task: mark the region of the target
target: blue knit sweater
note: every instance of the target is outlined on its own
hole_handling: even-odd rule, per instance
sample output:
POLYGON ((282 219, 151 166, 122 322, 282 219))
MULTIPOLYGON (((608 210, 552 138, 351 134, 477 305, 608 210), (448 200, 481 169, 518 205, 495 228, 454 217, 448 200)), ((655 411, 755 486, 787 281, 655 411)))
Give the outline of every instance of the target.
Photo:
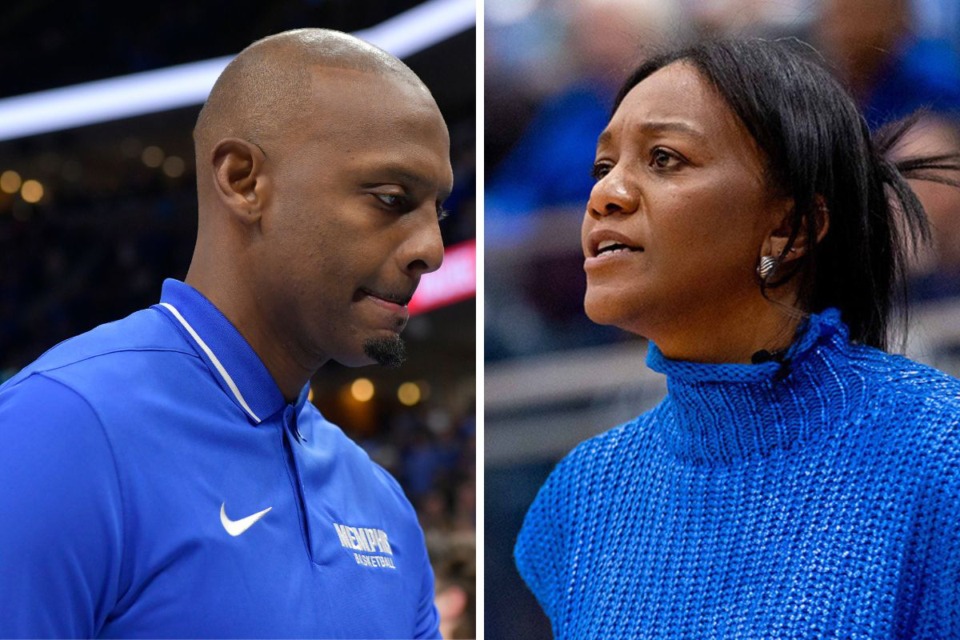
POLYGON ((753 365, 705 365, 668 360, 651 344, 647 365, 668 377, 668 395, 656 408, 632 421, 581 444, 556 467, 528 513, 515 550, 518 568, 550 618, 556 638, 960 638, 960 382, 925 366, 851 342, 836 310, 812 316, 789 351, 789 375, 775 362, 753 365))

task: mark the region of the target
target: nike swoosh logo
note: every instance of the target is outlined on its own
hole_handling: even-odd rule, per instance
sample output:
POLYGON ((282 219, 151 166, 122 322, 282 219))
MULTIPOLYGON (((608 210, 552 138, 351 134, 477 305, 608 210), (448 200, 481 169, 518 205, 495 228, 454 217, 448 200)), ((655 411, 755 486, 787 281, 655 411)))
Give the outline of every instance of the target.
POLYGON ((221 504, 220 517, 222 525, 228 534, 234 537, 241 535, 273 508, 272 507, 238 520, 232 520, 226 516, 225 509, 225 503, 221 504))

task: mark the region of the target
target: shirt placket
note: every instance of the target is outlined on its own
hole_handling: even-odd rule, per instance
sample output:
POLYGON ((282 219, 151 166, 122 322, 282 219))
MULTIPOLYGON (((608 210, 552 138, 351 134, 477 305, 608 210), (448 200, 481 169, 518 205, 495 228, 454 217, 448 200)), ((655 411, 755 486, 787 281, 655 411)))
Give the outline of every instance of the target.
POLYGON ((287 404, 283 413, 283 438, 288 467, 295 489, 298 507, 307 549, 308 557, 313 561, 312 533, 301 470, 301 465, 298 455, 298 448, 302 446, 303 439, 297 427, 297 413, 295 407, 287 404))

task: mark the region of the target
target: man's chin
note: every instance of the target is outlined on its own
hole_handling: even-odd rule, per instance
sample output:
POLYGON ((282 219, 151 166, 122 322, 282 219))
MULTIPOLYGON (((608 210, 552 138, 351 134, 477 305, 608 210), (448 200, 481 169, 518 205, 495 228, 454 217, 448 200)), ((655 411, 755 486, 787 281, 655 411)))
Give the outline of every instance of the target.
POLYGON ((388 367, 399 367, 404 361, 406 357, 406 352, 405 345, 399 335, 396 334, 392 336, 384 337, 372 338, 363 343, 363 348, 364 354, 376 363, 388 367))

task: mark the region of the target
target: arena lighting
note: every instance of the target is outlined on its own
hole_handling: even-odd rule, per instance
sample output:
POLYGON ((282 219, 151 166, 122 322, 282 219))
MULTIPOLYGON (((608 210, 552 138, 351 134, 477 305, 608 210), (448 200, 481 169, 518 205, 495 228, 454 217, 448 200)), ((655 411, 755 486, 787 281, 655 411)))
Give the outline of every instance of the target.
POLYGON ((354 35, 375 45, 391 53, 398 58, 405 58, 470 28, 475 25, 477 8, 475 0, 429 0, 389 19, 373 27, 355 32, 354 35))
MULTIPOLYGON (((0 141, 7 140, 198 104, 204 101, 217 77, 233 56, 217 58, 7 98, 0 100, 0 141)), ((414 54, 473 26, 476 19, 476 0, 428 0, 373 27, 359 31, 354 34, 402 58, 414 54)))
POLYGON ((422 395, 419 385, 413 382, 404 382, 399 387, 397 391, 397 398, 404 406, 413 406, 420 402, 422 395))
POLYGON ((444 260, 439 270, 423 275, 409 306, 410 315, 415 315, 476 296, 476 242, 474 238, 446 248, 444 254, 444 260))
POLYGON ((371 400, 375 394, 375 388, 373 382, 367 378, 358 378, 350 385, 350 392, 352 397, 359 402, 367 402, 371 400))
POLYGON ((30 179, 23 182, 20 191, 21 196, 23 200, 31 204, 34 204, 38 202, 43 198, 44 190, 42 183, 36 180, 30 179))
POLYGON ((19 191, 22 183, 22 178, 15 170, 8 170, 0 174, 0 191, 9 194, 14 194, 19 191))

